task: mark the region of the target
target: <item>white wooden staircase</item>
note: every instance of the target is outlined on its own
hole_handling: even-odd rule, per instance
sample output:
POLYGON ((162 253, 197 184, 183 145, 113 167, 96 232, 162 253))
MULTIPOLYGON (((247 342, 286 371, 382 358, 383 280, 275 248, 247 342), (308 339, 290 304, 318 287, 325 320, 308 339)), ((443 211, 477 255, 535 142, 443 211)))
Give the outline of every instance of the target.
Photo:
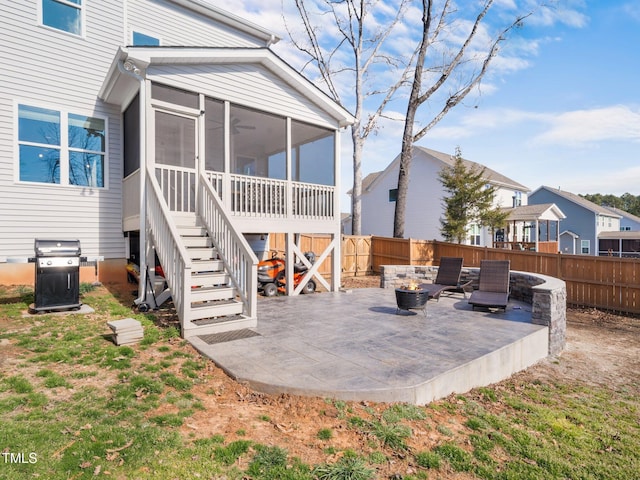
POLYGON ((243 315, 244 305, 237 297, 237 291, 213 243, 201 221, 197 217, 195 213, 172 213, 178 233, 191 261, 191 269, 184 288, 190 301, 185 307, 185 317, 183 321, 183 337, 215 333, 246 328, 252 328, 256 326, 256 319, 243 315))
MULTIPOLYGON (((166 200, 172 189, 165 194, 154 175, 147 170, 145 188, 146 221, 148 228, 147 249, 152 243, 163 267, 165 277, 181 326, 181 333, 183 338, 257 327, 257 259, 243 235, 235 229, 232 219, 209 182, 202 174, 196 179, 197 203, 195 207, 170 210, 166 200)), ((190 206, 191 202, 186 201, 181 206, 190 206)), ((140 288, 145 288, 145 283, 141 279, 140 288)))

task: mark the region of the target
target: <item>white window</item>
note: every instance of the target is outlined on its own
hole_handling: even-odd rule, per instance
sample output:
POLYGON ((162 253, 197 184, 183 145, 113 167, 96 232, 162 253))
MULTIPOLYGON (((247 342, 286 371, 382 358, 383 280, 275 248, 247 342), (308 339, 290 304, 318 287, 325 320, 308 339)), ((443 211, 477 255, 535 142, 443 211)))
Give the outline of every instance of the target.
POLYGON ((470 226, 469 231, 469 244, 479 246, 480 244, 480 234, 481 230, 479 225, 475 224, 474 224, 470 226))
POLYGON ((581 240, 581 253, 584 254, 590 254, 590 240, 581 240))
POLYGON ((28 182, 68 185, 87 187, 105 187, 106 123, 105 119, 25 105, 18 105, 18 125, 19 181, 28 182))
POLYGON ((83 35, 83 0, 42 0, 41 7, 41 23, 46 26, 80 36, 83 35))

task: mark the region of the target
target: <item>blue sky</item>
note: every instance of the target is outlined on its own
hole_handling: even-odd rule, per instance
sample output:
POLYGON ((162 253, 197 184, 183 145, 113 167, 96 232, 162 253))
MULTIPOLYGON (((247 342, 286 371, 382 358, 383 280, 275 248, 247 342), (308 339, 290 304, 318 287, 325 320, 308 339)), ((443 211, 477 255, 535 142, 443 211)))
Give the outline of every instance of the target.
MULTIPOLYGON (((636 0, 561 0, 562 9, 546 10, 528 19, 525 25, 505 46, 477 95, 453 110, 417 144, 452 154, 460 146, 464 157, 487 166, 534 190, 542 185, 558 187, 574 193, 631 194, 640 196, 640 51, 640 3, 636 0)), ((291 0, 242 0, 234 8, 234 13, 270 29, 283 39, 272 49, 295 67, 300 67, 304 59, 290 44, 282 18, 283 14, 295 22, 295 8, 291 0)), ((384 121, 378 134, 367 142, 363 164, 364 175, 384 169, 401 150, 402 122, 384 121)), ((348 197, 344 194, 352 185, 350 157, 344 154, 342 173, 343 211, 348 208, 348 197)), ((393 105, 395 115, 400 117, 406 107, 400 101, 393 105)), ((516 0, 499 0, 503 7, 515 6, 516 0)), ((224 9, 225 1, 209 0, 224 9)), ((343 134, 343 144, 349 144, 348 134, 343 134)), ((407 30, 417 26, 408 21, 407 30)))

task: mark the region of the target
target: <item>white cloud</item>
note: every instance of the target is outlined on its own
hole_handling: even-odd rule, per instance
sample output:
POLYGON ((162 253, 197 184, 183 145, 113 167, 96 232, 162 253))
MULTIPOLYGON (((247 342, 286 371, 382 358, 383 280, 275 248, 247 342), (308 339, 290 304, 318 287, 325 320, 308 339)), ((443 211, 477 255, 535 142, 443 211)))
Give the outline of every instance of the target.
POLYGON ((589 22, 589 17, 580 11, 586 8, 584 0, 564 0, 561 2, 543 5, 531 16, 525 21, 528 24, 539 26, 552 26, 558 24, 563 24, 571 27, 582 28, 586 26, 589 22))
POLYGON ((562 113, 550 119, 550 129, 534 138, 536 142, 544 144, 557 144, 574 145, 611 140, 623 140, 640 141, 640 109, 636 109, 623 105, 616 105, 608 107, 588 110, 580 110, 562 113))

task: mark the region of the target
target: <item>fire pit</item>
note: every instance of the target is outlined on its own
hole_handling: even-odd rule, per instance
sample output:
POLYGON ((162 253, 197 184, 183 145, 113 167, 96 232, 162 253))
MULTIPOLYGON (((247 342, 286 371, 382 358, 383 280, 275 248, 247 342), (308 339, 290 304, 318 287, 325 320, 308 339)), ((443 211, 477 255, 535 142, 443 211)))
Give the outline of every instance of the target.
POLYGON ((397 307, 396 315, 401 310, 409 311, 412 310, 421 310, 426 317, 426 307, 429 296, 428 290, 417 288, 395 288, 397 307))

